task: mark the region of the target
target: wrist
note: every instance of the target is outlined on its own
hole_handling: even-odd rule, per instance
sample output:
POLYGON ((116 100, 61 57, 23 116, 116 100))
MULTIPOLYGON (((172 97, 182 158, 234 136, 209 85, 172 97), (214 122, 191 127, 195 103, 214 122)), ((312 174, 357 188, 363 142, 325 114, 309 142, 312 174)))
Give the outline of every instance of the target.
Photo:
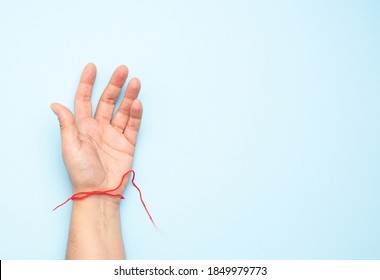
POLYGON ((124 247, 121 233, 120 210, 120 197, 112 197, 105 195, 92 195, 83 199, 73 201, 71 223, 70 228, 69 241, 70 247, 68 245, 66 259, 125 259, 124 247))
POLYGON ((120 209, 120 197, 115 197, 102 194, 94 194, 82 199, 77 200, 73 200, 73 210, 76 209, 87 209, 92 212, 94 213, 108 215, 106 214, 121 210, 120 209))

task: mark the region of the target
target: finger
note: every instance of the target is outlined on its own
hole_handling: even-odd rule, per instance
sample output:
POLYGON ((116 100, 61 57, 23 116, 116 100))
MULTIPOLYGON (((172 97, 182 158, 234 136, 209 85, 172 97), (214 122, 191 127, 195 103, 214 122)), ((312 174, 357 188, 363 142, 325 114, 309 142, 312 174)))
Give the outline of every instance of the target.
POLYGON ((141 88, 141 84, 139 80, 137 78, 133 78, 129 83, 126 89, 124 97, 111 123, 115 128, 122 132, 124 131, 127 125, 130 115, 131 106, 133 102, 138 96, 139 92, 141 88))
POLYGON ((128 68, 123 65, 117 68, 114 72, 110 80, 99 101, 95 115, 95 119, 103 123, 110 123, 113 113, 115 104, 119 96, 121 90, 126 80, 128 73, 128 68))
POLYGON ((96 76, 96 67, 93 63, 88 63, 84 69, 81 76, 75 99, 75 115, 77 119, 88 118, 92 116, 92 110, 91 99, 92 91, 96 76))
POLYGON ((138 134, 140 128, 143 110, 141 101, 137 99, 135 99, 132 104, 130 110, 130 116, 126 127, 124 131, 124 134, 128 141, 134 145, 136 145, 138 134))
POLYGON ((62 105, 57 103, 53 103, 52 105, 51 103, 51 108, 58 118, 61 132, 62 143, 69 144, 73 143, 77 138, 78 137, 78 133, 74 117, 72 113, 69 109, 62 105))

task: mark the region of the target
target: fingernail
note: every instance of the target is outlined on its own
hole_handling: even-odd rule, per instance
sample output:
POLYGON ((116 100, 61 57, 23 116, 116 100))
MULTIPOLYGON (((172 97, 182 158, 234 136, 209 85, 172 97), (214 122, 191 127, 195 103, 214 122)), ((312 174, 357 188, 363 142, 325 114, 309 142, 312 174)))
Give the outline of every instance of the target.
POLYGON ((54 105, 52 104, 51 103, 50 107, 54 114, 58 116, 58 112, 54 105))

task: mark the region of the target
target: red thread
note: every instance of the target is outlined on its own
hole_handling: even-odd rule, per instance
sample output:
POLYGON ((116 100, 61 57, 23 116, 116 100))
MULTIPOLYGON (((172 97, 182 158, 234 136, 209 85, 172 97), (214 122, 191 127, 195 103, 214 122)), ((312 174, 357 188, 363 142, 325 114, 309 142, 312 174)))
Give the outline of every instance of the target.
POLYGON ((80 200, 85 198, 91 195, 103 194, 109 196, 120 197, 120 199, 124 199, 124 196, 121 194, 116 194, 110 193, 114 191, 115 191, 121 187, 124 179, 127 174, 132 173, 132 179, 131 181, 134 187, 138 190, 141 202, 145 209, 150 219, 154 226, 156 226, 156 225, 146 206, 142 197, 142 195, 141 191, 135 183, 134 181, 135 177, 135 172, 134 170, 130 170, 123 175, 119 184, 116 188, 104 191, 94 190, 96 191, 80 192, 76 193, 69 198, 64 202, 54 208, 53 211, 57 209, 67 203, 68 201, 73 200, 80 200))

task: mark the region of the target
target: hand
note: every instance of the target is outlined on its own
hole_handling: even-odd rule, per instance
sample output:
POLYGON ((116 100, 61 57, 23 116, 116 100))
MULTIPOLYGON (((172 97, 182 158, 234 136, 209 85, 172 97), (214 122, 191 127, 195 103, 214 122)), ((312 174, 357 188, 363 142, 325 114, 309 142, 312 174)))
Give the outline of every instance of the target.
MULTIPOLYGON (((113 113, 115 104, 128 75, 128 68, 120 65, 113 74, 99 101, 94 117, 92 115, 91 95, 96 75, 96 66, 90 63, 83 69, 75 99, 75 118, 69 109, 59 103, 52 103, 51 108, 58 118, 61 130, 62 147, 63 159, 72 184, 73 192, 111 189, 116 187, 119 183, 123 174, 132 168, 133 158, 142 116, 142 104, 137 98, 141 87, 139 79, 132 78, 127 87, 122 102, 113 117, 113 113)), ((123 193, 128 177, 126 177, 123 186, 114 193, 123 193)))

